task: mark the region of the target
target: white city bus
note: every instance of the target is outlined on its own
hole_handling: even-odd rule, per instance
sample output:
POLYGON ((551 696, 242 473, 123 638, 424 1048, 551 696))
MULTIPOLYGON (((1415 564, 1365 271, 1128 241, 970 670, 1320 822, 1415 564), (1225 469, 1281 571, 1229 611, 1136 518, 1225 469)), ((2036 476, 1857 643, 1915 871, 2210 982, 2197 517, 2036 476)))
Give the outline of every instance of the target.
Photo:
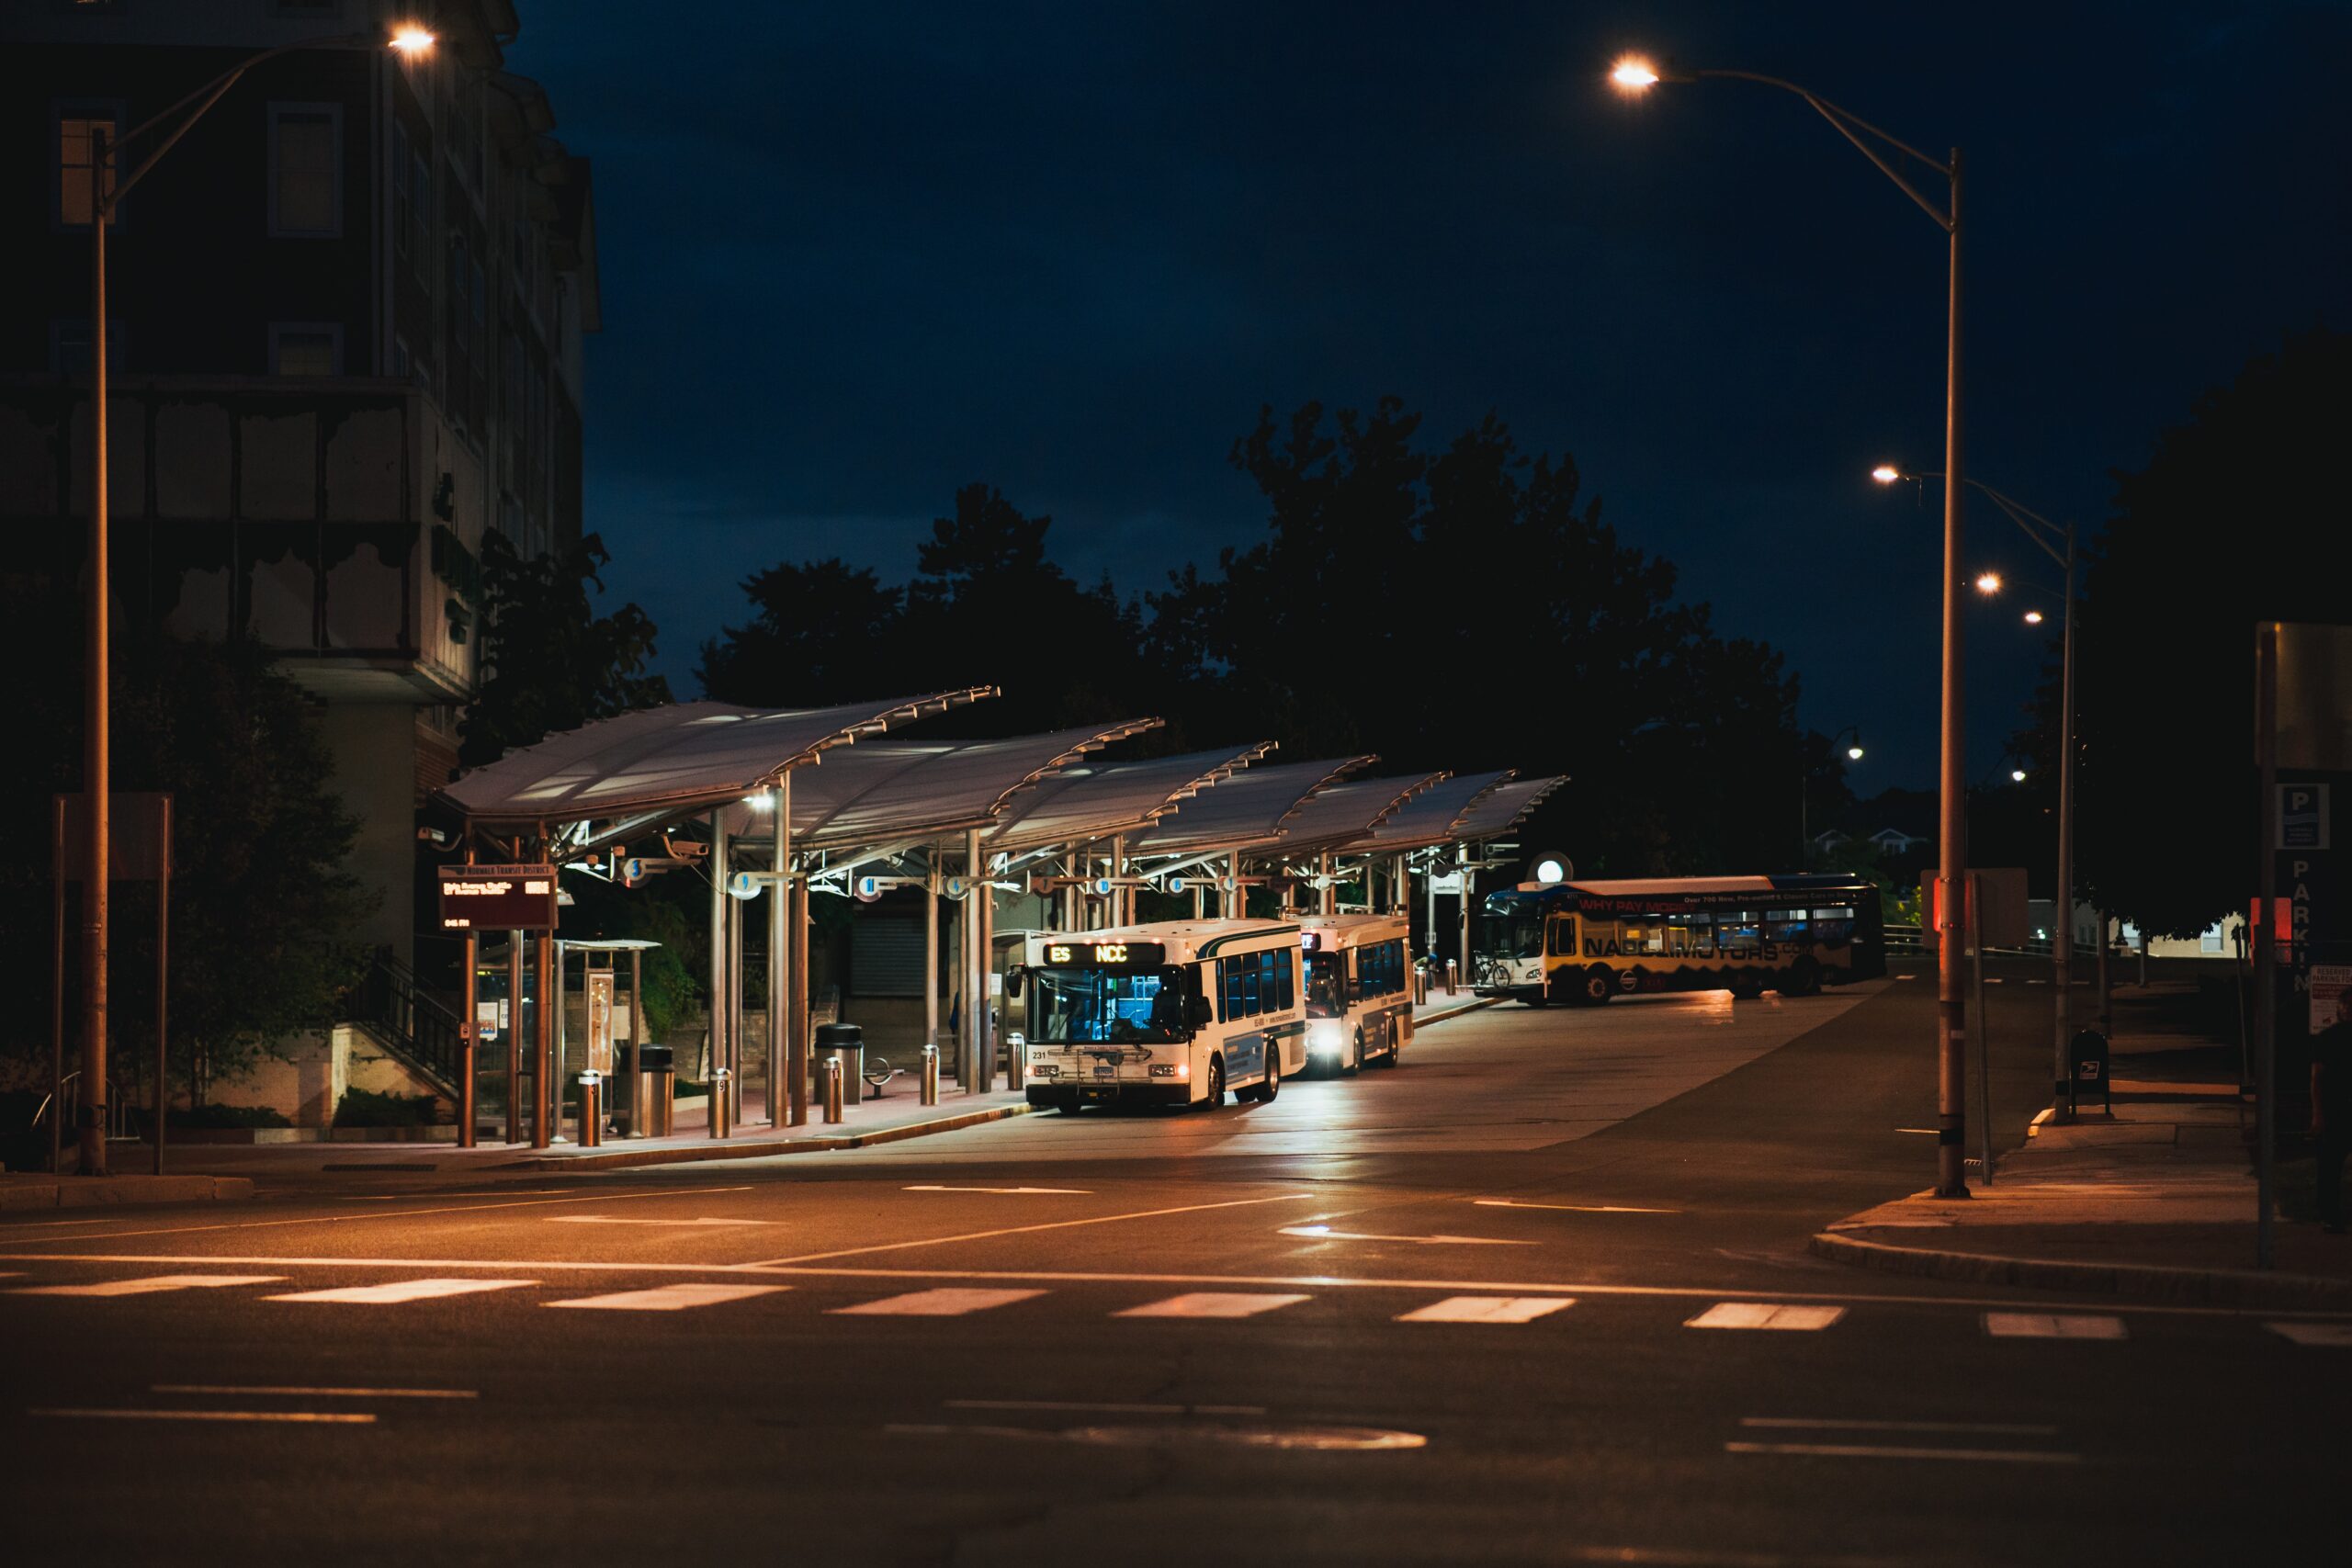
POLYGON ((1306 1061, 1298 924, 1287 921, 1234 919, 1145 924, 1081 933, 1036 933, 1027 939, 1026 964, 1008 976, 1008 989, 1027 992, 1025 1052, 1029 1104, 1073 1112, 1087 1104, 1118 1103, 1214 1108, 1223 1104, 1228 1089, 1261 1103, 1275 1099, 1283 1077, 1303 1070, 1306 1061))
POLYGON ((1314 915, 1301 917, 1301 942, 1306 977, 1306 1047, 1309 1063, 1353 1074, 1369 1061, 1394 1067, 1412 1031, 1411 982, 1408 918, 1400 914, 1314 915))

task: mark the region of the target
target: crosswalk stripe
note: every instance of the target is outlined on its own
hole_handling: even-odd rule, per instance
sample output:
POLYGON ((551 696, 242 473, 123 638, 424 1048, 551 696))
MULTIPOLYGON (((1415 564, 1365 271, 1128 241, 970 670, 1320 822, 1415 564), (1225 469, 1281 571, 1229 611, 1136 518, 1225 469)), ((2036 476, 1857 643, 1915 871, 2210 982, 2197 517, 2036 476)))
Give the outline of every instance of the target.
POLYGON ((2122 1340, 2129 1337, 2121 1318, 2113 1315, 1995 1312, 1984 1314, 1984 1326, 1990 1337, 2001 1337, 2122 1340))
POLYGON ((327 1303, 347 1304, 390 1304, 534 1285, 536 1280, 429 1278, 369 1286, 347 1287, 271 1295, 266 1300, 284 1302, 327 1303))
POLYGON ((1722 1302, 1687 1321, 1685 1326, 1706 1329, 1750 1329, 1811 1331, 1824 1330, 1843 1318, 1845 1307, 1755 1303, 1722 1302))
POLYGON ((1463 1295, 1449 1297, 1399 1315, 1395 1322, 1431 1322, 1509 1324, 1522 1324, 1574 1305, 1574 1298, 1553 1296, 1496 1296, 1463 1295))
POLYGON ((1310 1299, 1304 1293, 1260 1293, 1202 1292, 1183 1293, 1118 1312, 1114 1316, 1135 1318, 1211 1318, 1232 1319, 1250 1316, 1310 1299))
POLYGON ((114 1297, 198 1289, 281 1282, 283 1276, 183 1274, 154 1276, 89 1283, 11 1288, 9 1294, 74 1297, 114 1297))
POLYGON ((2308 1323, 2277 1321, 2266 1323, 2267 1328, 2296 1344, 2308 1347, 2352 1348, 2352 1324, 2337 1323, 2308 1323))
POLYGON ((712 1282, 682 1282, 659 1287, 548 1302, 543 1305, 557 1308, 633 1311, 678 1311, 761 1296, 787 1290, 789 1286, 733 1284, 712 1282))
POLYGON ((910 1292, 831 1310, 832 1314, 874 1315, 954 1316, 989 1310, 1043 1295, 1045 1291, 1033 1289, 977 1289, 942 1288, 910 1292))

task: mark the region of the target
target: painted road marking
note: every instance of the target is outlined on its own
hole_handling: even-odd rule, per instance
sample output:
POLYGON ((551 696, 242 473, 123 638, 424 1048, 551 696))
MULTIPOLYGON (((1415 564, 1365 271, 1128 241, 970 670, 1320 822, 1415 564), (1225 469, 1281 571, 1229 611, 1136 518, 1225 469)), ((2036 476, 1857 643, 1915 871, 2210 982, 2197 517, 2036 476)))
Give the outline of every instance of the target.
POLYGON ((1634 1208, 1628 1203, 1521 1203, 1519 1199, 1469 1199, 1480 1208, 1566 1208, 1571 1213, 1681 1213, 1679 1208, 1634 1208))
POLYGON ((2029 1436, 2052 1436, 2059 1430, 2054 1425, 2031 1423, 1986 1423, 1829 1418, 1747 1416, 1740 1418, 1740 1426, 1747 1428, 1839 1430, 2029 1436))
POLYGON ((1687 1321, 1686 1326, 1708 1329, 1754 1329, 1815 1331, 1825 1329, 1838 1322, 1845 1314, 1845 1307, 1742 1302, 1722 1302, 1687 1321))
POLYGON ((2082 1455, 2073 1452, 2037 1450, 1985 1450, 1828 1444, 1733 1442, 1724 1443, 1724 1452, 1736 1454, 1958 1461, 1964 1461, 2055 1464, 2081 1463, 2082 1455))
POLYGON ((2120 1317, 2100 1314, 2071 1314, 2008 1312, 1986 1312, 1983 1320, 1986 1333, 1994 1337, 2055 1338, 2119 1341, 2129 1337, 2120 1317))
POLYGON ((989 1289, 944 1288, 910 1292, 849 1306, 831 1309, 831 1314, 869 1315, 956 1316, 989 1310, 1044 1295, 1045 1291, 1031 1289, 989 1289))
POLYGON ((290 1423, 365 1425, 376 1423, 377 1416, 370 1413, 229 1411, 110 1408, 28 1408, 28 1416, 40 1417, 221 1422, 290 1423))
POLYGON ((283 1276, 190 1274, 175 1274, 93 1283, 12 1288, 7 1294, 82 1297, 115 1297, 207 1288, 217 1288, 283 1281, 283 1276))
POLYGON ((478 1390, 366 1387, 328 1387, 244 1385, 153 1384, 152 1393, 187 1395, 238 1395, 287 1397, 359 1398, 407 1398, 467 1400, 479 1398, 478 1390))
POLYGON ((368 1286, 348 1287, 275 1295, 266 1298, 272 1301, 366 1304, 387 1304, 509 1289, 536 1284, 536 1280, 428 1278, 368 1286))
POLYGON ((1089 1195, 1093 1190, 1069 1189, 1023 1186, 1012 1187, 964 1186, 938 1184, 919 1184, 904 1187, 901 1190, 938 1192, 973 1192, 997 1194, 1051 1194, 1089 1195))
POLYGON ((1063 1228, 1150 1218, 1287 1201, 1306 1201, 1317 1196, 1312 1193, 1288 1193, 1261 1198, 1227 1201, 1000 1228, 944 1236, 846 1248, 773 1259, 741 1267, 754 1268, 791 1266, 915 1247, 979 1240, 1063 1228))
POLYGON ((293 1218, 96 1233, 89 1235, 55 1238, 69 1243, 105 1239, 127 1239, 153 1235, 181 1235, 295 1226, 340 1225, 357 1222, 458 1213, 471 1213, 503 1209, 593 1201, 606 1202, 644 1198, 679 1197, 752 1190, 750 1184, 679 1190, 654 1188, 617 1192, 599 1191, 552 1198, 531 1197, 491 1202, 449 1205, 433 1208, 338 1214, 322 1214, 293 1218))
POLYGON ((2352 1323, 2268 1322, 2265 1325, 2267 1328, 2296 1344, 2312 1347, 2352 1348, 2352 1323))
POLYGON ((1537 1245, 1532 1241, 1456 1235, 1444 1234, 1415 1236, 1351 1233, 1336 1230, 1326 1224, 1279 1227, 1278 1234, 1315 1240, 1346 1240, 1398 1243, 1419 1245, 1506 1245, 1527 1246, 1537 1245))
POLYGON ((680 1282, 657 1287, 550 1302, 541 1304, 557 1308, 634 1311, 680 1311, 788 1291, 788 1286, 732 1284, 718 1282, 680 1282))
POLYGON ((647 1219, 585 1214, 544 1217, 546 1223, 566 1223, 680 1228, 759 1226, 778 1223, 765 1220, 704 1217, 691 1219, 647 1219))
POLYGON ((1232 1319, 1250 1316, 1310 1299, 1304 1293, 1252 1293, 1216 1292, 1198 1292, 1184 1293, 1119 1312, 1112 1315, 1131 1318, 1211 1318, 1232 1319))
POLYGON ((1395 1322, 1521 1324, 1573 1305, 1573 1297, 1454 1295, 1399 1315, 1395 1322))

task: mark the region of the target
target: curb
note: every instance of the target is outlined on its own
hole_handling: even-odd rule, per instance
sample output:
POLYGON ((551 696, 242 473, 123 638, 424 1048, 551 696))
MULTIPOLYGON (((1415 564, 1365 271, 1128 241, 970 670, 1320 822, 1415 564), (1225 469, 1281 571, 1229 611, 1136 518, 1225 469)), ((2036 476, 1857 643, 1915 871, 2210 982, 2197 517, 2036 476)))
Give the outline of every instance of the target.
POLYGON ((2102 1292, 2177 1303, 2283 1310, 2352 1310, 2352 1281, 2309 1276, 2268 1274, 2242 1270, 2042 1259, 1896 1246, 1824 1232, 1812 1236, 1808 1250, 1823 1258, 1886 1272, 1962 1282, 2102 1292))
POLYGON ((240 1177, 128 1175, 118 1177, 67 1178, 28 1182, 0 1182, 0 1211, 38 1210, 248 1200, 254 1196, 254 1181, 240 1177))
POLYGON ((1477 998, 1435 1013, 1417 1018, 1412 1021, 1416 1030, 1473 1011, 1498 1005, 1500 998, 1477 998))
POLYGON ((523 1159, 501 1164, 495 1169, 555 1171, 627 1168, 647 1166, 769 1157, 775 1156, 856 1149, 944 1133, 1029 1113, 1033 1107, 1023 1103, 986 1109, 860 1134, 760 1141, 747 1141, 662 1149, 619 1149, 609 1153, 523 1159))

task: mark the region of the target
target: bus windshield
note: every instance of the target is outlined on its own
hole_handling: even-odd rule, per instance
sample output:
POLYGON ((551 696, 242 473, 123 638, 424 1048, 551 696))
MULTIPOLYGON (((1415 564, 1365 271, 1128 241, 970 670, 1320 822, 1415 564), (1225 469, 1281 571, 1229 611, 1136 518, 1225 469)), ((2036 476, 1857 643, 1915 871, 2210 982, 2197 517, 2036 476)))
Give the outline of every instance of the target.
POLYGON ((1028 976, 1035 991, 1030 1008, 1031 1041, 1050 1043, 1167 1043, 1184 1040, 1182 971, 1172 968, 1136 970, 1089 966, 1040 968, 1028 976))
POLYGON ((1309 1018, 1328 1018, 1344 1016, 1346 1001, 1342 956, 1337 953, 1317 953, 1307 955, 1308 974, 1307 977, 1306 1013, 1309 1018))
POLYGON ((1522 959, 1542 956, 1544 923, 1540 914, 1491 917, 1488 921, 1488 942, 1498 957, 1522 959))

